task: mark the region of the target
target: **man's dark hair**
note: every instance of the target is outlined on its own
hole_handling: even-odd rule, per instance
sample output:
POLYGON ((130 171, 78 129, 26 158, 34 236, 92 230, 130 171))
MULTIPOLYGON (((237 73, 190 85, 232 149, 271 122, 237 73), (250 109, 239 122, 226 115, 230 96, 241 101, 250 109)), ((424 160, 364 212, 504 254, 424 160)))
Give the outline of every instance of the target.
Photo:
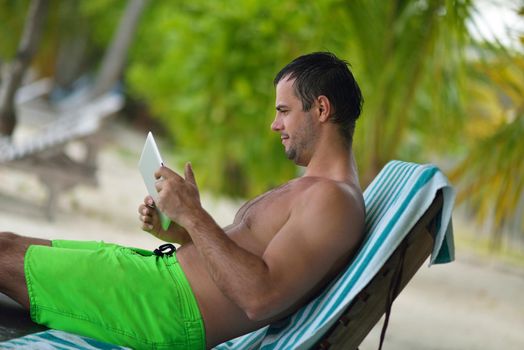
POLYGON ((329 52, 317 52, 305 55, 297 58, 283 68, 276 76, 274 80, 275 87, 283 78, 291 79, 295 79, 293 86, 296 94, 301 100, 304 111, 309 111, 312 107, 315 99, 319 96, 324 95, 329 99, 333 111, 330 120, 335 123, 339 124, 341 133, 349 145, 351 143, 356 121, 361 113, 363 101, 360 89, 349 68, 347 62, 338 58, 333 54, 329 52))

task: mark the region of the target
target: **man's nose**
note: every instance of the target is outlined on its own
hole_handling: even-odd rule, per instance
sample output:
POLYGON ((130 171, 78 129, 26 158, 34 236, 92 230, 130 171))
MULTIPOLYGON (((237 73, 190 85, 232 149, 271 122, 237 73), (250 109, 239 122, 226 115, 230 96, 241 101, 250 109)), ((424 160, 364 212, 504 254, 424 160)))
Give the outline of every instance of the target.
POLYGON ((283 125, 281 119, 278 115, 277 115, 271 125, 271 129, 274 131, 279 131, 283 129, 283 125))

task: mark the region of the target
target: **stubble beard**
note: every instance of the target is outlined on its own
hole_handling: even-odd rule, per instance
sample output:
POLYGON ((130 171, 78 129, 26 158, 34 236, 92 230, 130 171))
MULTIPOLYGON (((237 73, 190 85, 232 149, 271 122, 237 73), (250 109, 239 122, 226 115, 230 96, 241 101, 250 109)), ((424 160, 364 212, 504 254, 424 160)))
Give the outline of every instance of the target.
POLYGON ((296 162, 297 152, 295 148, 290 146, 291 147, 287 150, 285 152, 288 159, 293 161, 296 162))
POLYGON ((309 149, 310 149, 315 142, 316 137, 315 133, 313 129, 312 117, 308 112, 305 116, 306 120, 304 121, 303 128, 298 131, 294 137, 289 139, 291 142, 288 149, 285 151, 287 158, 291 160, 296 164, 302 166, 306 166, 309 161, 305 159, 309 149))

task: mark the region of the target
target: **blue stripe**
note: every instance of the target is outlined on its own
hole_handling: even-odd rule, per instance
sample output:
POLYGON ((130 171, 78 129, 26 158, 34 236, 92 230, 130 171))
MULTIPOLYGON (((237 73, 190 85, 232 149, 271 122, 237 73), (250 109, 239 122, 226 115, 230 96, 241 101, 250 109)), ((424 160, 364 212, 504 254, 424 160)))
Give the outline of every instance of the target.
POLYGON ((364 199, 366 207, 368 210, 366 218, 366 222, 372 218, 372 214, 375 209, 377 203, 374 202, 376 198, 382 198, 382 194, 385 188, 384 183, 388 182, 388 179, 394 176, 393 174, 398 171, 399 167, 393 163, 388 163, 383 171, 375 179, 364 193, 364 199))
POLYGON ((38 347, 39 345, 58 350, 83 349, 90 349, 94 348, 103 350, 106 349, 124 349, 126 348, 110 344, 93 339, 69 333, 54 330, 50 330, 29 335, 16 339, 11 340, 6 342, 0 343, 0 348, 10 349, 11 348, 16 349, 21 347, 30 348, 38 347))
POLYGON ((388 184, 383 189, 381 193, 381 200, 376 201, 376 205, 374 207, 375 212, 369 219, 369 223, 367 228, 368 232, 372 232, 379 223, 382 216, 387 212, 383 209, 388 208, 396 201, 403 190, 404 185, 409 182, 409 179, 418 166, 409 166, 412 164, 406 163, 403 166, 398 168, 395 174, 388 179, 388 184))
MULTIPOLYGON (((372 229, 371 225, 376 222, 377 215, 381 213, 383 208, 388 206, 391 201, 387 193, 396 188, 401 189, 405 182, 399 182, 404 178, 411 175, 410 167, 410 163, 404 163, 400 164, 396 163, 391 166, 392 171, 387 173, 382 176, 382 174, 377 177, 383 179, 375 185, 376 190, 372 191, 377 195, 367 196, 368 190, 364 195, 367 209, 369 205, 370 210, 366 214, 366 231, 370 232, 372 229)), ((416 167, 411 167, 414 171, 416 167)))
POLYGON ((60 344, 66 346, 71 346, 75 344, 57 337, 52 334, 52 331, 47 331, 45 332, 39 333, 39 338, 44 340, 45 341, 54 342, 58 343, 57 346, 60 344))
POLYGON ((265 333, 267 328, 263 328, 256 331, 247 334, 241 337, 234 339, 218 345, 213 349, 219 350, 238 349, 249 349, 253 347, 263 339, 265 333))
POLYGON ((389 209, 398 199, 402 193, 404 193, 406 185, 407 185, 411 182, 411 178, 416 175, 417 171, 421 172, 421 167, 417 166, 410 166, 408 165, 402 169, 402 173, 399 172, 397 176, 390 181, 391 185, 384 194, 382 202, 377 203, 379 208, 370 227, 370 231, 373 232, 380 223, 383 217, 387 214, 389 209))

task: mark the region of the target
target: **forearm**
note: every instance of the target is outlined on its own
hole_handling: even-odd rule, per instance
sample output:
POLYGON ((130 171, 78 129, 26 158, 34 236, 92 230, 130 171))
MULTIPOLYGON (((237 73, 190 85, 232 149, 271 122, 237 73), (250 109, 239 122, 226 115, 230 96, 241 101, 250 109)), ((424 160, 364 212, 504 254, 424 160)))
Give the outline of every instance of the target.
POLYGON ((167 231, 164 231, 164 237, 166 237, 165 241, 170 242, 176 243, 182 245, 191 242, 191 238, 186 229, 174 222, 173 221, 167 231))
POLYGON ((232 240, 225 233, 207 212, 202 209, 185 227, 200 254, 211 277, 220 290, 231 300, 248 314, 253 313, 263 296, 269 295, 270 277, 269 269, 263 259, 240 247, 232 240))

